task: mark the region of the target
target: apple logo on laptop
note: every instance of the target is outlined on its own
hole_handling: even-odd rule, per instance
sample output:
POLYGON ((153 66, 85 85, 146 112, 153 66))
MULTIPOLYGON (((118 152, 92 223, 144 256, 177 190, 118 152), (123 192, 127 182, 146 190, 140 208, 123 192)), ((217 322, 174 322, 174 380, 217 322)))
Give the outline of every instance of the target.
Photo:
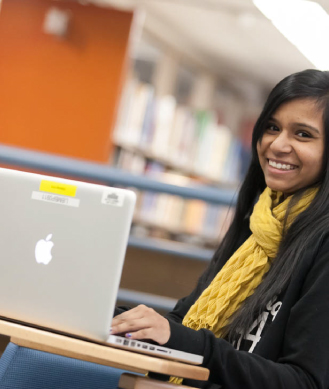
POLYGON ((37 242, 35 248, 35 258, 37 263, 42 263, 46 265, 50 262, 52 258, 51 251, 54 244, 51 240, 53 234, 49 234, 46 238, 47 239, 42 239, 37 242))

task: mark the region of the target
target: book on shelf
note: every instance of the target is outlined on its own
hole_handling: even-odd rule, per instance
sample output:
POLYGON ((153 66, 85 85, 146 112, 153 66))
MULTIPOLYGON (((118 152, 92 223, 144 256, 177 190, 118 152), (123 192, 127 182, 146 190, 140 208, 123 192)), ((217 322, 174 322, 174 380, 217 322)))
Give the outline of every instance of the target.
POLYGON ((147 130, 147 126, 150 122, 149 116, 152 116, 150 111, 152 108, 151 104, 153 100, 154 90, 153 85, 140 83, 134 79, 130 79, 127 83, 124 89, 118 114, 117 124, 113 135, 114 141, 132 146, 139 146, 142 137, 145 137, 145 131, 147 130))
POLYGON ((186 203, 182 220, 182 231, 187 234, 194 235, 200 235, 201 231, 202 231, 205 218, 207 204, 200 200, 192 199, 194 200, 187 200, 186 203))
POLYGON ((169 234, 172 239, 180 240, 181 236, 199 237, 199 242, 203 241, 205 246, 216 246, 222 238, 228 228, 233 212, 229 207, 225 206, 207 204, 200 200, 189 200, 181 198, 177 196, 165 194, 157 194, 149 192, 140 193, 141 199, 140 203, 141 205, 137 213, 138 216, 135 222, 142 225, 152 231, 159 229, 164 230, 169 234))
MULTIPOLYGON (((217 244, 228 226, 227 215, 229 211, 229 207, 207 203, 201 200, 183 198, 175 195, 145 191, 135 191, 137 195, 137 199, 134 218, 134 222, 144 227, 144 236, 149 231, 150 235, 160 236, 155 231, 162 231, 161 235, 170 236, 171 239, 181 240, 182 235, 189 241, 194 240, 199 236, 199 243, 204 240, 205 246, 209 246, 209 242, 212 247, 217 244)), ((183 175, 172 172, 165 171, 162 165, 156 162, 147 162, 145 170, 145 174, 152 178, 176 185, 187 185, 195 181, 183 175)), ((125 150, 125 154, 130 153, 125 150)), ((135 161, 132 157, 130 160, 135 161)))
POLYGON ((119 168, 123 170, 130 171, 128 172, 139 174, 144 174, 146 168, 147 162, 147 161, 144 156, 143 156, 139 154, 133 153, 127 150, 122 149, 122 150, 117 151, 116 156, 114 161, 114 165, 119 168))
POLYGON ((240 180, 242 173, 243 151, 242 147, 242 143, 236 139, 232 139, 229 145, 228 152, 225 160, 221 178, 223 182, 235 184, 240 180))
POLYGON ((198 111, 186 106, 178 105, 175 98, 169 95, 165 96, 156 96, 153 86, 141 83, 135 80, 130 80, 124 90, 121 107, 119 111, 118 121, 114 134, 114 142, 124 148, 129 148, 144 153, 146 157, 155 159, 172 167, 183 171, 187 174, 200 176, 215 182, 221 183, 225 182, 234 183, 238 182, 240 178, 240 142, 226 126, 218 123, 218 115, 212 111, 198 111))
POLYGON ((152 154, 161 158, 166 158, 170 152, 169 148, 169 144, 170 134, 172 129, 174 116, 176 108, 176 102, 173 96, 163 96, 157 98, 155 104, 155 109, 154 114, 155 114, 153 126, 154 126, 153 136, 149 145, 152 154))

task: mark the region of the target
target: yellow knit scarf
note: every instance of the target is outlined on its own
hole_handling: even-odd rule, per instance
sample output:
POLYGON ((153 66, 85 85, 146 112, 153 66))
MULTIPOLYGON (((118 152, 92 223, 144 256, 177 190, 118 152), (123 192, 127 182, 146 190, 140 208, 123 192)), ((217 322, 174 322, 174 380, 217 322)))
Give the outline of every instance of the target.
MULTIPOLYGON (((261 282, 265 273, 269 270, 271 262, 276 256, 282 238, 284 221, 287 208, 292 196, 286 198, 283 202, 279 203, 282 193, 275 192, 266 187, 256 204, 250 219, 250 227, 252 234, 230 258, 208 287, 203 292, 196 302, 190 308, 183 320, 183 325, 196 330, 203 328, 211 330, 217 337, 224 337, 231 317, 237 310, 245 299, 250 296, 261 282)), ((308 189, 303 196, 291 209, 287 218, 286 229, 290 226, 298 214, 307 208, 317 193, 317 189, 308 189)), ((182 380, 172 379, 171 382, 180 383, 182 380)))

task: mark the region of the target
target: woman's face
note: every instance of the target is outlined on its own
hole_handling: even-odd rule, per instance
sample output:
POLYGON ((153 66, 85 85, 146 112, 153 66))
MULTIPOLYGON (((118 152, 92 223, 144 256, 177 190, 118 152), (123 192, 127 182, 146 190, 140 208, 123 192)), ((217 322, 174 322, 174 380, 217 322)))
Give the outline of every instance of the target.
POLYGON ((259 159, 265 178, 267 186, 273 190, 283 192, 285 196, 295 193, 298 190, 315 183, 319 178, 321 172, 324 149, 324 144, 323 111, 318 108, 313 99, 297 99, 283 104, 277 109, 268 122, 262 138, 257 145, 257 150, 259 159))

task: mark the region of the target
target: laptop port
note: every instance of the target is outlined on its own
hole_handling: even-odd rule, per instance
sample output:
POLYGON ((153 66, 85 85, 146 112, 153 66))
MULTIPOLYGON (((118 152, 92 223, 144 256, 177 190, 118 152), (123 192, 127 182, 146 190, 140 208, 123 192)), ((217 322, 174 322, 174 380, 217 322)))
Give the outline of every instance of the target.
POLYGON ((168 353, 168 351, 163 349, 158 348, 157 350, 164 353, 168 353))
POLYGON ((143 350, 144 349, 147 349, 149 347, 146 345, 142 345, 143 350))
POLYGON ((124 339, 123 344, 128 346, 129 344, 129 340, 125 340, 124 339))
POLYGON ((134 347, 135 347, 136 343, 135 341, 131 341, 131 346, 134 347))
POLYGON ((150 349, 152 351, 156 350, 155 349, 155 347, 154 346, 150 346, 149 350, 150 349))

